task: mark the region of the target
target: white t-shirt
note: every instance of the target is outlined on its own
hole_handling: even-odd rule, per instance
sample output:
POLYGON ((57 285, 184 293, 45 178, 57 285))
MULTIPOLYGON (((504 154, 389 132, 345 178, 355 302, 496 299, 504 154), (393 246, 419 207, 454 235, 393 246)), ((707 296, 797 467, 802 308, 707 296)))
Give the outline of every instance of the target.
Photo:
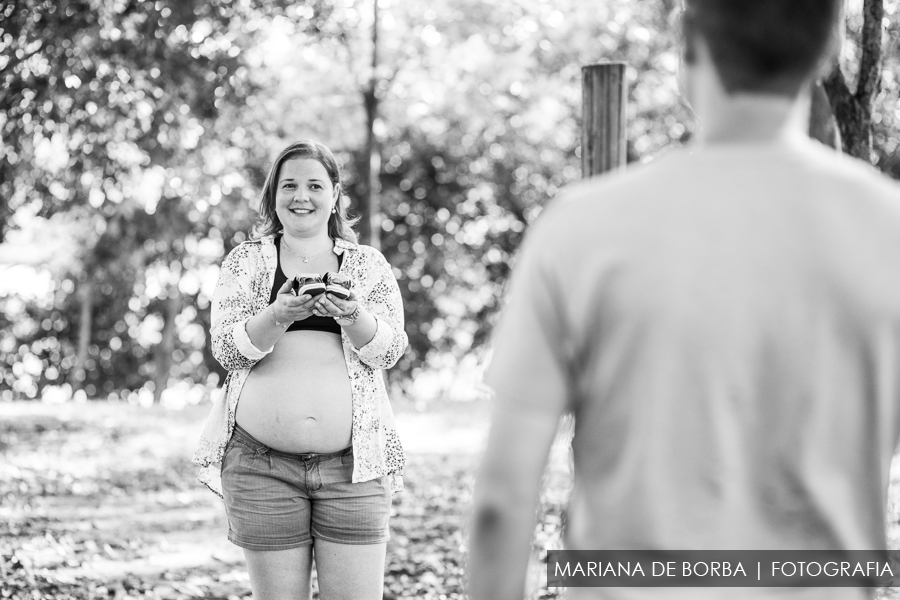
MULTIPOLYGON (((796 140, 774 144, 708 146, 670 152, 649 165, 582 183, 563 194, 531 229, 513 277, 511 298, 495 337, 495 353, 486 380, 499 394, 518 402, 557 407, 564 402, 575 412, 575 485, 568 514, 568 549, 883 549, 888 471, 900 431, 900 187, 860 161, 841 156, 814 142, 796 140)), ((568 598, 654 596, 667 591, 571 589, 568 598)), ((743 594, 772 597, 772 590, 743 590, 743 594)), ((854 597, 862 591, 844 589, 839 597, 854 597)), ((725 596, 738 590, 707 590, 725 596)))

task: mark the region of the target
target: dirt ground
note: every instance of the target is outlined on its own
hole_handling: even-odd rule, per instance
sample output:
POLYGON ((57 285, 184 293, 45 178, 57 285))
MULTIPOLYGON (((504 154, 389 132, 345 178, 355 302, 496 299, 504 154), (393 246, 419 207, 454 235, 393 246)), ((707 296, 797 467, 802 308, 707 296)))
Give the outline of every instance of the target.
MULTIPOLYGON (((83 404, 0 403, 0 600, 112 599, 139 598, 173 600, 198 598, 232 600, 251 597, 241 550, 226 540, 227 527, 221 501, 196 481, 196 470, 189 460, 208 408, 204 406, 179 411, 91 401, 83 404)), ((426 411, 418 411, 411 405, 397 407, 398 428, 408 455, 404 492, 394 498, 384 598, 388 600, 406 598, 445 600, 465 598, 463 573, 467 519, 477 463, 488 429, 488 411, 484 402, 431 404, 426 411)), ((532 559, 529 600, 564 597, 564 591, 546 587, 542 564, 547 549, 559 549, 564 506, 572 485, 565 445, 560 439, 554 449, 542 497, 532 559)), ((888 533, 891 547, 900 549, 900 461, 894 461, 889 502, 888 533)), ((900 599, 898 589, 879 590, 878 599, 900 599)))
MULTIPOLYGON (((136 597, 164 600, 194 598, 249 598, 250 589, 240 549, 226 541, 227 527, 221 501, 196 481, 196 470, 189 460, 208 408, 196 407, 180 411, 94 402, 80 404, 0 403, 0 599, 115 599, 136 597)), ((484 403, 447 403, 420 413, 411 407, 398 410, 398 428, 408 455, 404 492, 394 497, 385 591, 386 599, 413 598, 444 600, 464 597, 463 568, 467 518, 477 462, 487 431, 487 411, 484 403)), ((560 515, 567 490, 566 460, 559 461, 558 479, 544 497, 544 520, 538 529, 538 544, 559 548, 560 515)), ((535 554, 532 598, 555 598, 558 591, 540 587, 540 554, 535 554)))

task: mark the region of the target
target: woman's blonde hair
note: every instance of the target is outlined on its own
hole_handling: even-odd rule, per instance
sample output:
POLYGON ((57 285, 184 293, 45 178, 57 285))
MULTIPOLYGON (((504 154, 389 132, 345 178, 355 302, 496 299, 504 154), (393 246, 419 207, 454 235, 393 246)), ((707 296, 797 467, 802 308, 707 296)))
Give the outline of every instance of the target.
POLYGON ((254 228, 254 236, 259 237, 279 233, 284 229, 275 209, 275 200, 278 177, 281 167, 287 160, 304 158, 318 161, 325 169, 339 196, 335 204, 335 212, 330 214, 328 222, 328 235, 333 238, 340 238, 355 243, 359 241, 353 227, 359 219, 349 217, 343 191, 340 166, 333 154, 326 146, 315 140, 300 140, 291 144, 281 152, 275 160, 268 174, 263 188, 259 211, 259 218, 254 228))

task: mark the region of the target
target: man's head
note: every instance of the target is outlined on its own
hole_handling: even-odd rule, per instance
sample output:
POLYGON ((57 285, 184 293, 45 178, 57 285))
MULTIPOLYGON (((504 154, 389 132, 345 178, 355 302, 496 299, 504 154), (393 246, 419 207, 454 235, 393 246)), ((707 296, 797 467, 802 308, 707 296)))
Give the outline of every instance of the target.
POLYGON ((698 43, 704 43, 727 93, 757 93, 796 96, 803 85, 813 78, 823 62, 837 46, 843 0, 685 0, 683 23, 685 62, 692 66, 698 58, 698 43))

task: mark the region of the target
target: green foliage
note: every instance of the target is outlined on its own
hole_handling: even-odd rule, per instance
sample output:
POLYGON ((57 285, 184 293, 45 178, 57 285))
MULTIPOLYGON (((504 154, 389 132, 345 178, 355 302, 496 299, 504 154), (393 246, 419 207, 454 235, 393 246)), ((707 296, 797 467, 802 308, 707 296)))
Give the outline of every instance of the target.
MULTIPOLYGON (((893 0, 885 3, 885 29, 881 92, 876 98, 873 114, 873 144, 876 164, 880 170, 889 174, 896 179, 900 179, 900 105, 897 100, 900 96, 900 2, 893 0)), ((858 32, 862 25, 856 20, 847 25, 858 32)))
POLYGON ((122 184, 135 169, 168 162, 179 152, 193 148, 199 122, 216 117, 216 98, 231 92, 228 77, 235 69, 240 52, 223 33, 231 16, 223 3, 189 2, 103 2, 73 1, 61 3, 29 1, 4 4, 2 28, 4 94, 0 101, 3 117, 4 163, 2 197, 9 202, 7 210, 14 212, 26 206, 42 217, 73 206, 89 205, 109 216, 116 212, 116 206, 134 194, 122 184))
MULTIPOLYGON (((363 92, 372 74, 372 2, 359 0, 88 1, 0 2, 0 227, 2 274, 0 289, 0 399, 37 396, 55 386, 94 396, 157 397, 168 386, 197 401, 224 375, 208 352, 209 301, 222 257, 249 234, 255 215, 253 208, 271 159, 292 140, 314 136, 333 148, 343 162, 351 201, 360 194, 365 129, 363 92)), ((580 178, 581 66, 606 60, 624 60, 628 66, 628 159, 636 163, 688 138, 695 125, 676 88, 678 54, 671 0, 546 1, 436 0, 426 3, 381 0, 377 70, 380 222, 383 251, 394 266, 405 302, 410 348, 390 377, 417 394, 428 394, 426 374, 440 372, 445 386, 478 368, 517 248, 528 225, 561 188, 580 178)), ((887 30, 882 94, 876 99, 874 145, 880 169, 900 175, 897 98, 900 75, 897 0, 886 0, 887 30)), ((850 11, 844 61, 851 76, 859 18, 850 11)))
MULTIPOLYGON (((420 369, 455 369, 467 360, 477 361, 497 312, 511 261, 525 228, 560 188, 580 178, 580 65, 607 60, 624 60, 630 64, 630 158, 634 161, 686 136, 691 126, 687 110, 680 103, 674 76, 678 61, 665 3, 613 1, 587 6, 579 2, 440 2, 427 4, 382 2, 384 20, 381 34, 381 118, 376 124, 382 158, 380 184, 382 247, 396 271, 404 296, 411 345, 398 375, 414 381, 420 369)), ((305 55, 293 65, 300 74, 330 67, 314 89, 320 100, 308 99, 296 130, 310 130, 341 147, 346 137, 330 133, 337 107, 355 107, 346 117, 351 124, 362 121, 354 72, 365 65, 349 62, 346 71, 339 68, 346 48, 324 46, 307 61, 305 55)), ((312 41, 302 39, 296 45, 307 48, 312 41)), ((358 136, 349 148, 362 145, 358 136)))
POLYGON ((237 96, 248 88, 234 85, 241 52, 230 26, 237 16, 231 2, 29 2, 4 3, 0 37, 4 50, 1 67, 5 94, 1 96, 0 195, 5 202, 2 210, 13 216, 0 224, 0 235, 8 228, 54 229, 59 233, 29 261, 48 266, 50 302, 28 306, 26 311, 4 310, 5 314, 18 320, 20 333, 4 338, 0 359, 10 367, 1 373, 7 388, 32 398, 45 385, 73 379, 81 318, 81 291, 90 291, 93 301, 91 334, 81 376, 73 381, 92 395, 142 387, 156 363, 146 360, 151 350, 135 340, 134 331, 154 309, 159 297, 141 296, 145 275, 156 266, 195 262, 184 254, 184 245, 190 236, 209 238, 210 229, 199 200, 204 183, 196 156, 206 129, 217 117, 224 95, 237 96))

